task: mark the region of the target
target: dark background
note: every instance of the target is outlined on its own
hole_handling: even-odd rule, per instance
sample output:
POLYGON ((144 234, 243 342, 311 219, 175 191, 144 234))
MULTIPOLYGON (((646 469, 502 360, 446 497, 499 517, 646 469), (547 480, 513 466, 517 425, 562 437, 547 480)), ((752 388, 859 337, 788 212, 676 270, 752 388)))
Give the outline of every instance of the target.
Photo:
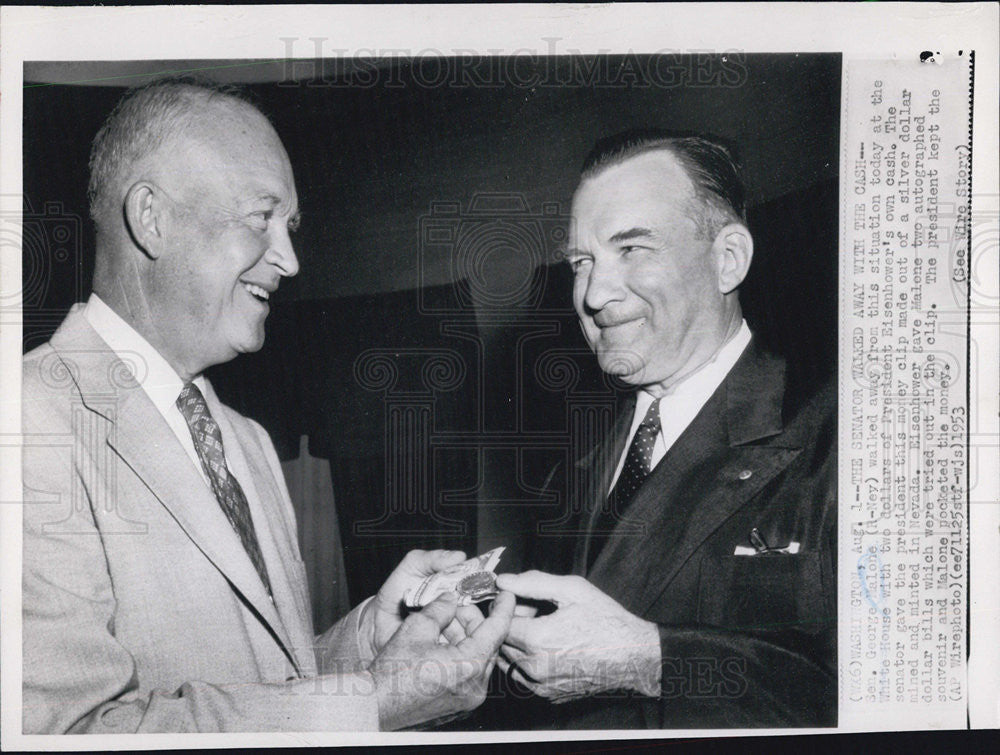
POLYGON ((551 517, 561 504, 539 498, 545 469, 569 450, 568 406, 574 401, 614 399, 615 387, 603 380, 580 335, 570 302, 570 278, 557 253, 580 163, 595 140, 623 129, 648 126, 711 133, 735 144, 746 173, 756 257, 741 295, 749 325, 766 344, 823 377, 836 365, 840 55, 727 54, 653 58, 547 58, 352 62, 336 67, 315 62, 265 64, 249 61, 25 64, 24 104, 24 348, 46 341, 71 304, 89 295, 94 243, 85 198, 89 143, 125 87, 165 72, 197 67, 206 78, 245 84, 278 129, 293 164, 304 221, 294 241, 303 272, 283 284, 273 302, 263 351, 214 368, 209 376, 223 400, 267 427, 283 460, 297 456, 299 435, 309 434, 312 455, 330 459, 352 603, 373 592, 406 551, 414 547, 452 547, 474 552, 505 543, 504 570, 523 568, 526 541, 540 517, 551 517))

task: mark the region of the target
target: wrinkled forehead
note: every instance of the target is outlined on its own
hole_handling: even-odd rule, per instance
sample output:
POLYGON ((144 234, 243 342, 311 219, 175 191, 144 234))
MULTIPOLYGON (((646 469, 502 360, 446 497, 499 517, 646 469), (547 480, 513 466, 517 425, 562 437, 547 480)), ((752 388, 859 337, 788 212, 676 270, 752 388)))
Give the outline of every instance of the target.
POLYGON ((593 232, 611 227, 614 233, 616 226, 630 223, 679 222, 690 218, 695 193, 693 184, 679 161, 668 151, 656 150, 610 165, 581 181, 574 193, 572 207, 572 227, 593 232))

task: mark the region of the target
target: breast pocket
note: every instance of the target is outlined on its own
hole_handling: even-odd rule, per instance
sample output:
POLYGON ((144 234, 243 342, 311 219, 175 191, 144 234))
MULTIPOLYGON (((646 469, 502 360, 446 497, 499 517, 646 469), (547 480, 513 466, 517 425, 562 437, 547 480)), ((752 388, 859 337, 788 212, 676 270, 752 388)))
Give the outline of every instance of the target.
POLYGON ((698 622, 735 630, 800 628, 805 631, 817 631, 823 600, 823 586, 818 553, 709 557, 702 561, 699 579, 698 622))

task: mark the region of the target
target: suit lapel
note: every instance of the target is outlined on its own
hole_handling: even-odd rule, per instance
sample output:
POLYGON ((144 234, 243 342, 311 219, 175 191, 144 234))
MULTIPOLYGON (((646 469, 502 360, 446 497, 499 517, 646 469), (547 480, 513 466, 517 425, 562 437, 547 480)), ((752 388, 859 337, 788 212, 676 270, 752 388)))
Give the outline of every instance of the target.
POLYGON ((752 343, 721 385, 647 479, 595 563, 588 579, 611 594, 631 611, 642 616, 657 600, 676 574, 715 531, 793 460, 801 449, 790 445, 782 435, 781 409, 784 384, 784 362, 765 356, 752 343), (640 536, 625 534, 626 528, 644 528, 640 536))
POLYGON ((219 420, 224 432, 228 429, 236 441, 230 469, 247 494, 254 520, 267 522, 265 527, 257 526, 258 536, 274 594, 274 604, 279 614, 282 628, 294 639, 289 648, 294 652, 302 652, 304 656, 295 660, 300 673, 310 671, 314 662, 311 657, 313 638, 311 619, 311 607, 308 602, 308 595, 301 592, 299 579, 292 579, 290 572, 297 560, 297 554, 292 551, 292 543, 296 542, 296 534, 289 526, 288 520, 280 515, 285 503, 276 485, 259 440, 249 424, 241 418, 230 419, 227 412, 221 412, 219 420))
POLYGON ((573 573, 581 576, 585 575, 591 531, 603 505, 618 462, 624 449, 635 408, 635 394, 630 394, 620 402, 615 423, 611 433, 588 454, 576 462, 571 472, 580 476, 583 480, 579 487, 583 492, 584 506, 580 514, 581 518, 579 529, 582 535, 576 538, 573 561, 573 573))
POLYGON ((216 499, 164 419, 138 383, 120 363, 120 359, 101 339, 78 310, 74 310, 50 342, 69 367, 85 405, 108 420, 106 441, 168 511, 188 536, 264 620, 287 654, 292 657, 288 638, 275 607, 243 546, 216 499))

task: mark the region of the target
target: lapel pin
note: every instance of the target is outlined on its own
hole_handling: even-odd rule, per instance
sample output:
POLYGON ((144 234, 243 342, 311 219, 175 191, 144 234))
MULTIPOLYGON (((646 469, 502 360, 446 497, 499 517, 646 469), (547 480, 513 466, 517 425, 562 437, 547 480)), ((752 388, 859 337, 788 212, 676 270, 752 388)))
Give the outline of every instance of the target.
POLYGON ((743 481, 748 480, 752 476, 753 472, 748 469, 744 469, 738 474, 738 478, 743 481))

